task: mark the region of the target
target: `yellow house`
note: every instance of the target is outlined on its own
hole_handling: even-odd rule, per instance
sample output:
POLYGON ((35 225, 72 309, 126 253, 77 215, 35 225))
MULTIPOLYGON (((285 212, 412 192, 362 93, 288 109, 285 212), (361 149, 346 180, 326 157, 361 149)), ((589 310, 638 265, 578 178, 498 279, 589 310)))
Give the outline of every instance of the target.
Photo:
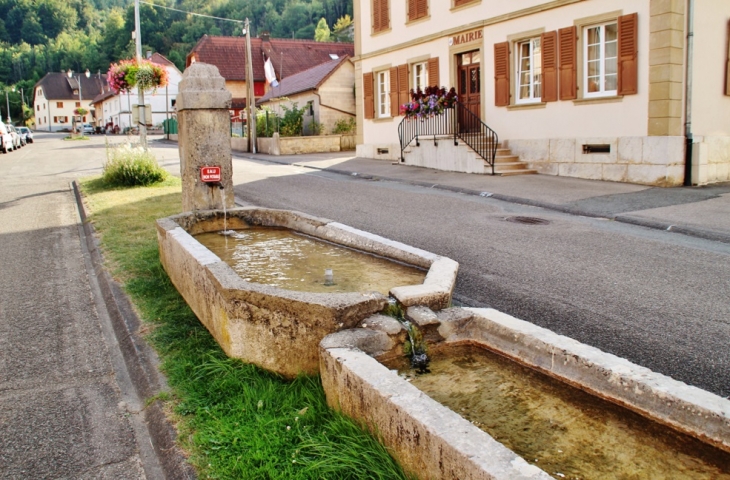
POLYGON ((358 123, 358 155, 448 170, 488 173, 499 171, 500 157, 524 162, 538 173, 664 186, 714 183, 730 180, 730 81, 728 73, 730 3, 726 0, 409 0, 354 0, 356 92, 358 123), (410 100, 409 90, 430 85, 455 87, 459 105, 445 113, 437 130, 424 134, 431 119, 420 120, 406 119, 399 106, 410 100), (466 121, 471 115, 478 119, 477 125, 466 121), (453 143, 441 139, 455 137, 453 143))

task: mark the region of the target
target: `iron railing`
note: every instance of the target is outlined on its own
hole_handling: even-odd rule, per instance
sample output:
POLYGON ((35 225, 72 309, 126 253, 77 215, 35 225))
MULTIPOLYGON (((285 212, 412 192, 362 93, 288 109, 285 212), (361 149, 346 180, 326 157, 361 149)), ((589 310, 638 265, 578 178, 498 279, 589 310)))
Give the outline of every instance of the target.
POLYGON ((438 137, 453 136, 454 145, 458 145, 459 138, 465 143, 491 167, 493 176, 495 172, 495 159, 499 141, 497 133, 484 123, 479 116, 470 111, 465 105, 455 101, 454 107, 445 109, 443 114, 419 119, 406 117, 400 123, 398 129, 401 151, 401 162, 404 162, 404 151, 414 140, 416 146, 420 146, 419 137, 433 137, 434 143, 438 144, 438 137))

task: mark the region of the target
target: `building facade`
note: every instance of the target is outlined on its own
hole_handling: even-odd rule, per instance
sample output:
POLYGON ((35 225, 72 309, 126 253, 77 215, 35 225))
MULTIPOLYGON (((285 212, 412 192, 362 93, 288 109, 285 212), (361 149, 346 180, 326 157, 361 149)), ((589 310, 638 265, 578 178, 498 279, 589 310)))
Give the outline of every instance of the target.
POLYGON ((493 0, 355 0, 355 54, 358 126, 358 156, 400 161, 402 155, 398 127, 403 118, 398 107, 409 100, 409 90, 429 85, 456 87, 460 102, 480 117, 519 158, 539 173, 663 186, 730 181, 730 119, 729 38, 730 2, 722 0, 515 0, 508 2, 493 0))
POLYGON ((88 78, 82 73, 73 75, 70 79, 66 72, 49 72, 34 87, 34 94, 33 107, 35 119, 35 129, 45 131, 70 131, 73 124, 74 110, 81 107, 88 112, 79 118, 84 123, 93 123, 92 106, 92 99, 101 93, 107 86, 106 78, 102 73, 91 74, 88 78))

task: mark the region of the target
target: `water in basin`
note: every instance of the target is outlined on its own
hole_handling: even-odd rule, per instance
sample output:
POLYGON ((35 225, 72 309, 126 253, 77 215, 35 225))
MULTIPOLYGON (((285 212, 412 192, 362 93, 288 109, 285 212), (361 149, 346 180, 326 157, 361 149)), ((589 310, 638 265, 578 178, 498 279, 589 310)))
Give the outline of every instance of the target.
POLYGON ((337 293, 348 292, 366 292, 375 291, 387 295, 391 287, 421 284, 425 277, 425 272, 418 268, 309 237, 285 228, 263 227, 252 227, 222 235, 216 232, 195 235, 196 239, 229 265, 246 281, 275 286, 296 291, 337 293), (326 281, 325 270, 332 270, 331 281, 326 281))
POLYGON ((416 376, 406 359, 388 363, 387 367, 397 369, 417 387, 432 398, 455 411, 516 453, 556 478, 573 479, 715 479, 730 479, 730 455, 644 418, 639 415, 565 384, 489 351, 474 346, 449 346, 432 352, 430 373, 416 376))

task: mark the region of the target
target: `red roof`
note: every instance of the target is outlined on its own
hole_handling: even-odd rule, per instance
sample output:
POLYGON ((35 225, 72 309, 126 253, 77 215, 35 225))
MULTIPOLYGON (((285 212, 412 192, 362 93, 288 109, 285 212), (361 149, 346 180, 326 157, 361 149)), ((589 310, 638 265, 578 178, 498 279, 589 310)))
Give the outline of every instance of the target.
MULTIPOLYGON (((278 79, 284 78, 337 58, 354 55, 354 45, 350 43, 318 42, 312 40, 251 38, 251 45, 254 81, 265 81, 264 63, 267 58, 271 58, 278 79)), ((186 66, 190 66, 191 60, 195 56, 195 61, 215 65, 226 80, 246 80, 245 70, 246 64, 245 37, 224 37, 204 35, 199 41, 187 57, 186 66)))
POLYGON ((321 86, 324 81, 344 62, 350 57, 345 56, 310 68, 301 72, 281 80, 279 86, 271 88, 262 98, 257 101, 257 105, 273 98, 286 96, 311 90, 315 90, 321 86))

